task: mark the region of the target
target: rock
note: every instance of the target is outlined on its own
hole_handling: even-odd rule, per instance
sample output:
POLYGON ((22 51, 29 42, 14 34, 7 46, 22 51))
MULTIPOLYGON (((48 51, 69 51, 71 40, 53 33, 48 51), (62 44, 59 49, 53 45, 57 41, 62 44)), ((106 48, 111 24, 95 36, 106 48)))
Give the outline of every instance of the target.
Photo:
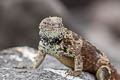
POLYGON ((68 68, 63 65, 58 61, 54 58, 50 56, 46 56, 45 60, 43 62, 39 68, 35 69, 16 69, 13 67, 19 67, 27 65, 30 65, 33 60, 34 62, 34 57, 36 56, 37 52, 37 50, 29 47, 14 47, 16 48, 12 48, 4 50, 0 52, 0 80, 95 80, 95 78, 92 74, 85 72, 83 72, 83 79, 82 79, 79 77, 75 77, 68 75, 67 75, 66 71, 68 68), (28 54, 30 54, 33 56, 28 56, 28 54))
POLYGON ((61 80, 68 80, 56 74, 49 71, 41 70, 23 70, 9 69, 0 69, 0 80, 56 80, 54 79, 61 80))
POLYGON ((22 70, 7 68, 0 68, 0 80, 95 80, 93 76, 88 73, 84 73, 84 75, 83 79, 79 78, 80 77, 67 76, 63 74, 65 72, 63 70, 59 70, 49 69, 43 70, 39 69, 33 70, 22 70), (54 72, 55 71, 57 72, 54 72))

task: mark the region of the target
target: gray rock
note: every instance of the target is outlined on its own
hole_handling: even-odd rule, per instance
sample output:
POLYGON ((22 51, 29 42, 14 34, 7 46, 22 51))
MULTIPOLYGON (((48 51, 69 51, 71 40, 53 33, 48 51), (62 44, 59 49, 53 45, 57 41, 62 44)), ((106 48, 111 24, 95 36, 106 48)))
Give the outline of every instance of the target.
MULTIPOLYGON (((83 79, 81 79, 78 77, 64 76, 62 74, 58 74, 48 70, 43 70, 39 69, 33 70, 24 70, 20 69, 22 70, 7 68, 1 68, 0 71, 0 80, 81 80, 83 79)), ((84 73, 83 80, 90 80, 95 80, 93 76, 92 76, 88 73, 84 73)), ((52 69, 50 70, 55 70, 53 69, 52 69)), ((62 70, 61 71, 62 73, 62 70)))
POLYGON ((45 60, 43 62, 39 68, 35 69, 16 69, 13 67, 19 67, 27 65, 30 65, 32 62, 32 57, 30 56, 24 56, 28 54, 34 55, 37 54, 37 50, 33 49, 34 48, 24 47, 18 47, 16 48, 12 48, 4 50, 0 52, 0 80, 95 80, 95 78, 92 74, 85 72, 83 72, 83 79, 82 79, 79 77, 75 77, 68 75, 67 75, 66 71, 68 68, 63 65, 57 60, 54 58, 50 56, 46 56, 45 60), (21 54, 21 53, 17 51, 23 50, 23 54, 21 54))

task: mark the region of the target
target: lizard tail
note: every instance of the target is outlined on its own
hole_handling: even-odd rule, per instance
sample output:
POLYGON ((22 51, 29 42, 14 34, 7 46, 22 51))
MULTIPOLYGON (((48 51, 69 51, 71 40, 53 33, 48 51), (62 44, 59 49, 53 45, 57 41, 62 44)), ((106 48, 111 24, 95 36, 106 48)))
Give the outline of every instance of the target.
POLYGON ((110 65, 111 66, 107 66, 103 65, 105 66, 101 66, 98 70, 96 74, 97 80, 120 80, 120 75, 114 67, 110 65))
POLYGON ((110 77, 111 79, 111 75, 110 68, 107 66, 101 66, 98 70, 96 74, 97 80, 111 80, 110 77))
POLYGON ((117 79, 115 80, 120 80, 120 74, 118 73, 117 72, 116 77, 117 79))

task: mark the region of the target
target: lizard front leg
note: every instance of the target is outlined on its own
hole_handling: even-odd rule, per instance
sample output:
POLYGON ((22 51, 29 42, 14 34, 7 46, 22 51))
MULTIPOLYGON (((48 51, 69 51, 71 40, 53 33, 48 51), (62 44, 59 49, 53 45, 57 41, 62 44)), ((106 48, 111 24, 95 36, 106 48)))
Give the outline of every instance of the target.
MULTIPOLYGON (((35 57, 35 61, 32 63, 32 66, 30 68, 36 69, 35 68, 38 68, 40 64, 42 63, 45 57, 45 55, 42 54, 39 54, 35 57)), ((29 68, 29 67, 28 68, 29 68)))
POLYGON ((13 68, 22 69, 33 69, 38 68, 40 64, 41 64, 44 59, 46 55, 42 46, 39 45, 38 51, 38 55, 36 56, 34 62, 33 60, 32 65, 28 66, 19 67, 15 67, 13 68))
POLYGON ((74 76, 78 76, 82 77, 83 64, 82 56, 81 55, 77 55, 74 59, 74 70, 69 70, 67 71, 69 75, 74 76))

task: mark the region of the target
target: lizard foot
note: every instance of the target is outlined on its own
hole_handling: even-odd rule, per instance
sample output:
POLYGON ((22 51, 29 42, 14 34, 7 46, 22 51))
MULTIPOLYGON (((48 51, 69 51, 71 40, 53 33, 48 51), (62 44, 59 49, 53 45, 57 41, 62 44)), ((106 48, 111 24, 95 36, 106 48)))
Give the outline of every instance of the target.
POLYGON ((67 75, 78 77, 78 75, 81 79, 82 77, 82 71, 74 71, 70 69, 68 70, 67 70, 66 74, 69 74, 67 75))

